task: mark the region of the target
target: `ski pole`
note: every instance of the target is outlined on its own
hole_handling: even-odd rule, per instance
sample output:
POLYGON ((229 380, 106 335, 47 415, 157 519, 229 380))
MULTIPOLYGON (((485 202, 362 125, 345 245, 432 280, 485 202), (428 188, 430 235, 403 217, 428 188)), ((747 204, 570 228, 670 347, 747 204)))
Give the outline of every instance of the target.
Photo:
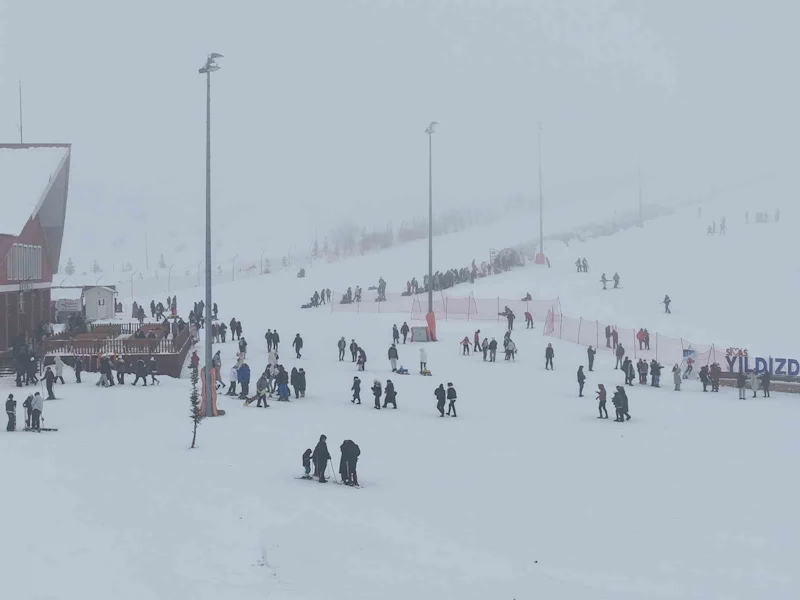
POLYGON ((335 483, 339 483, 338 482, 333 464, 332 459, 328 458, 330 459, 328 459, 331 464, 332 475, 335 483))

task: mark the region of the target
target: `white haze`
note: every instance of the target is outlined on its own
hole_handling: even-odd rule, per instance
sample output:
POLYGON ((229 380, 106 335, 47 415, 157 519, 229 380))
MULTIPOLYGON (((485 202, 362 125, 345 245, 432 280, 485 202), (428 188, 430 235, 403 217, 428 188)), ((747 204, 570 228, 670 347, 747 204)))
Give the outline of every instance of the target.
POLYGON ((170 263, 196 264, 203 244, 205 81, 197 72, 208 52, 220 52, 222 69, 213 76, 213 186, 216 247, 229 258, 240 239, 278 256, 291 244, 306 249, 315 235, 344 222, 379 226, 424 214, 427 206, 427 122, 440 121, 435 140, 436 209, 484 206, 522 197, 535 204, 538 193, 536 123, 543 122, 545 193, 550 200, 576 205, 604 203, 610 211, 635 205, 637 161, 641 162, 647 202, 699 199, 751 180, 771 181, 769 206, 797 197, 787 182, 798 160, 797 25, 800 9, 793 1, 617 2, 610 0, 440 1, 352 1, 306 0, 302 2, 206 1, 5 0, 0 16, 0 141, 17 141, 17 80, 23 80, 25 140, 73 142, 72 181, 64 253, 86 270, 88 261, 143 264, 146 214, 151 262, 162 252, 170 263))

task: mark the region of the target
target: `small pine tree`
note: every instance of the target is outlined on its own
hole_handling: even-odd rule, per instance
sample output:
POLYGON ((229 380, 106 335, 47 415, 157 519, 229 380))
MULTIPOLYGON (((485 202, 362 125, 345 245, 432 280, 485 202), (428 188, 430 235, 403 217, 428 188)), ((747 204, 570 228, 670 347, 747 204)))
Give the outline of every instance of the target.
POLYGON ((91 271, 96 274, 97 273, 102 272, 102 269, 96 259, 93 263, 91 271))
POLYGON ((285 268, 286 268, 289 266, 289 262, 288 257, 284 256, 281 261, 282 266, 285 268))
POLYGON ((67 262, 66 266, 65 267, 65 271, 68 276, 70 276, 74 274, 76 269, 73 261, 71 257, 70 257, 67 262))
POLYGON ((263 266, 263 270, 262 274, 270 274, 271 272, 271 261, 268 259, 264 259, 263 266))
POLYGON ((195 368, 191 368, 191 384, 190 403, 191 405, 190 416, 193 422, 193 435, 190 448, 192 449, 196 447, 196 436, 198 426, 205 416, 200 413, 200 397, 198 389, 199 375, 199 369, 195 368))
POLYGON ((159 268, 164 269, 168 268, 167 267, 163 253, 160 255, 159 264, 159 268))
POLYGON ((320 251, 318 242, 315 240, 312 247, 312 257, 317 260, 320 256, 320 251))

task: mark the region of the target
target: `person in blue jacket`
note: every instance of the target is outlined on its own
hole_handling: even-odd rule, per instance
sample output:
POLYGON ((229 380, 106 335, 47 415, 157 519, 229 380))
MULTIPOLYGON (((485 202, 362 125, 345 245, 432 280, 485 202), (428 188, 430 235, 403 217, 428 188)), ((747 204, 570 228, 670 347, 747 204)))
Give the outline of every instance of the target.
POLYGON ((242 399, 246 399, 249 393, 250 371, 249 365, 245 363, 238 368, 238 372, 237 376, 241 391, 239 398, 242 399))

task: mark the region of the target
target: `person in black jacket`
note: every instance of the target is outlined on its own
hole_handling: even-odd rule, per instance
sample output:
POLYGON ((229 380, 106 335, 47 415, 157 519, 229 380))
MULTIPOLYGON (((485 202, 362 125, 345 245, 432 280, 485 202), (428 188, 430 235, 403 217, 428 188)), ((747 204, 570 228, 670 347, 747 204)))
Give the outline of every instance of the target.
POLYGON ((154 356, 151 356, 149 360, 149 373, 151 377, 151 383, 154 385, 159 384, 160 386, 160 381, 155 377, 158 373, 158 369, 157 362, 154 356))
POLYGON ((455 405, 457 398, 457 394, 455 389, 452 383, 448 383, 447 396, 448 401, 449 401, 447 414, 453 417, 457 417, 455 405), (452 415, 450 414, 452 410, 452 415))
POLYGON ((582 365, 578 367, 577 376, 577 381, 579 385, 579 397, 583 397, 583 391, 585 383, 586 376, 583 371, 583 367, 582 365))
POLYGON ((338 359, 340 362, 344 361, 345 351, 347 346, 345 338, 341 337, 337 344, 339 353, 338 355, 338 359))
POLYGON ((141 378, 145 387, 147 386, 147 370, 144 361, 140 359, 137 361, 135 371, 135 379, 132 385, 135 386, 141 378))
POLYGON ((301 399, 305 397, 306 387, 306 374, 303 368, 298 369, 297 382, 297 390, 299 391, 301 399))
POLYGON ((397 371, 397 361, 399 357, 397 349, 395 344, 392 344, 388 351, 388 358, 390 361, 391 369, 392 373, 397 371))
POLYGON ((352 361, 350 361, 354 363, 357 361, 358 351, 358 346, 354 339, 351 339, 351 344, 350 342, 349 348, 351 353, 352 361))
POLYGON ((34 395, 30 394, 23 403, 23 407, 26 411, 26 421, 25 428, 28 429, 31 427, 32 417, 32 410, 33 396, 34 395))
POLYGON ((590 372, 593 371, 593 366, 596 353, 596 349, 595 351, 591 345, 587 350, 588 362, 588 369, 590 372))
POLYGON ((384 401, 383 408, 387 408, 387 404, 391 403, 394 409, 397 409, 396 398, 397 394, 395 390, 394 385, 392 381, 387 379, 384 395, 384 401))
POLYGON ((399 343, 400 337, 400 333, 398 329, 396 324, 394 324, 392 328, 392 334, 393 344, 395 344, 399 343))
POLYGON ((272 350, 273 342, 273 334, 271 329, 267 329, 269 330, 265 333, 265 339, 267 343, 267 350, 268 352, 272 350))
POLYGON ((380 409, 381 407, 380 402, 380 398, 382 394, 382 388, 380 383, 376 378, 373 383, 372 389, 374 396, 374 403, 375 401, 374 409, 380 409))
MULTIPOLYGON (((276 329, 273 333, 273 345, 276 352, 277 353, 279 348, 280 338, 279 334, 278 333, 276 329)), ((240 323, 238 327, 241 327, 240 323)))
POLYGON ((293 367, 291 371, 290 378, 290 384, 294 389, 295 395, 296 400, 299 398, 298 377, 298 372, 296 367, 293 367))
POLYGON ((552 344, 549 343, 546 349, 545 355, 546 359, 546 370, 554 369, 553 364, 554 353, 554 349, 552 348, 552 344))
POLYGON ((326 443, 327 438, 324 434, 320 436, 319 441, 312 454, 312 459, 315 466, 315 472, 319 477, 319 482, 324 484, 327 480, 325 478, 325 472, 328 462, 331 458, 326 443))
POLYGON ((770 392, 771 374, 769 371, 765 371, 760 377, 761 382, 761 386, 764 393, 764 397, 770 397, 770 392))
POLYGON ((632 419, 628 412, 628 399, 625 390, 623 386, 617 386, 616 391, 613 397, 613 402, 617 410, 617 417, 616 421, 621 422, 632 419))
POLYGON ((302 461, 304 472, 303 479, 312 479, 310 475, 311 471, 311 461, 312 451, 310 448, 303 453, 302 457, 302 461))
POLYGON ((358 486, 357 471, 357 462, 360 455, 360 448, 351 440, 344 440, 340 447, 341 457, 339 469, 343 484, 351 486, 358 486))
POLYGON ((710 383, 710 378, 707 366, 703 366, 699 371, 699 377, 703 386, 703 392, 707 392, 707 387, 710 383))
POLYGON ((444 410, 446 398, 446 392, 442 383, 435 390, 434 394, 437 399, 437 409, 440 413, 440 417, 444 417, 444 410))
POLYGON ((353 403, 361 404, 360 392, 361 382, 360 378, 355 375, 351 389, 353 393, 353 397, 351 401, 353 403))
POLYGON ((45 371, 44 377, 47 391, 48 395, 47 400, 54 400, 55 396, 53 391, 53 387, 55 379, 55 376, 50 367, 48 366, 45 371))
POLYGON ((80 376, 83 369, 83 363, 80 357, 76 356, 75 359, 74 365, 76 380, 77 383, 81 383, 81 378, 80 376))
POLYGON ((631 363, 630 359, 627 356, 623 361, 621 366, 623 373, 624 377, 624 381, 626 385, 630 385, 632 380, 630 367, 631 363))
POLYGON ((299 360, 301 357, 301 352, 300 352, 303 347, 303 341, 299 333, 298 333, 294 339, 293 343, 293 347, 294 347, 296 352, 296 356, 299 360))
POLYGON ((489 349, 489 362, 495 362, 496 358, 497 348, 498 344, 493 337, 488 347, 489 349))
POLYGON ((746 375, 744 371, 740 371, 737 375, 737 386, 739 394, 739 399, 746 400, 746 384, 747 380, 746 375))
POLYGON ((625 356, 625 352, 624 348, 622 344, 618 344, 616 348, 615 356, 616 356, 615 370, 620 368, 622 362, 625 356))
POLYGON ((406 344, 408 334, 410 330, 410 329, 406 322, 404 322, 400 329, 400 331, 403 337, 403 344, 406 344))
POLYGON ((16 405, 17 403, 14 399, 13 394, 9 394, 8 398, 5 404, 5 408, 8 418, 7 431, 15 431, 16 427, 16 405))

